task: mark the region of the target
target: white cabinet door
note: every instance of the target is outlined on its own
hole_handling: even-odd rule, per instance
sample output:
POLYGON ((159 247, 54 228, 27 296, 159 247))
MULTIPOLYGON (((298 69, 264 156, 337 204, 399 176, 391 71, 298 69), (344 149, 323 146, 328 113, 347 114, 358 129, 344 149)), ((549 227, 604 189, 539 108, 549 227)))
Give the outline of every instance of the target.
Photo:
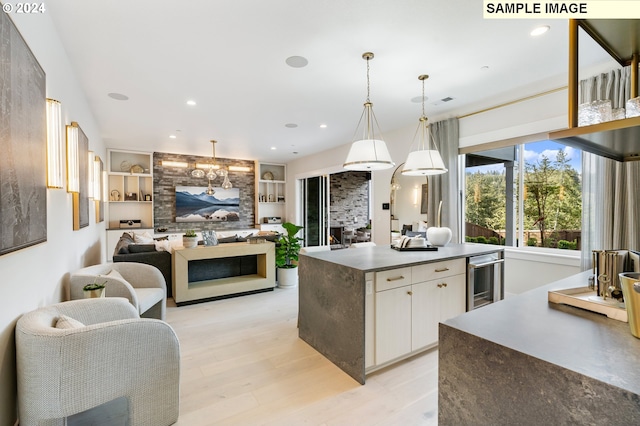
MULTIPOLYGON (((438 339, 437 329, 440 316, 440 296, 442 292, 435 280, 412 285, 413 292, 412 299, 412 341, 411 350, 414 351, 426 346, 436 343, 438 339)), ((464 303, 464 296, 462 300, 464 303)))
POLYGON ((412 351, 438 343, 438 323, 465 312, 465 274, 456 275, 413 285, 412 308, 412 351))
POLYGON ((411 286, 406 286, 384 291, 377 292, 375 301, 376 305, 376 341, 375 362, 378 366, 391 360, 404 355, 411 351, 411 286))
POLYGON ((439 280, 447 286, 442 289, 442 296, 440 304, 440 316, 439 321, 442 322, 466 312, 465 296, 466 298, 466 287, 465 289, 466 280, 465 275, 457 275, 439 280))

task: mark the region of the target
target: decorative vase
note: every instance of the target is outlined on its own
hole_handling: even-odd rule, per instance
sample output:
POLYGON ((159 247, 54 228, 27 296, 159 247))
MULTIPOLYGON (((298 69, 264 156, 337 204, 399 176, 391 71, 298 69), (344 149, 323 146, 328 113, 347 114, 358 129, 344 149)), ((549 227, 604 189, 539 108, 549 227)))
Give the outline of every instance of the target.
POLYGON ((297 287, 298 283, 298 267, 292 268, 277 268, 278 280, 278 288, 293 288, 297 287))
POLYGON ((451 241, 452 236, 452 232, 450 228, 441 226, 442 201, 440 201, 437 216, 437 227, 431 227, 427 229, 426 234, 428 240, 431 245, 440 247, 444 246, 451 241))
POLYGON ((444 246, 451 241, 452 235, 452 230, 446 227, 431 227, 427 229, 426 234, 428 240, 431 245, 436 246, 444 246))
POLYGON ((183 247, 186 248, 193 248, 197 247, 198 243, 198 237, 189 237, 183 236, 183 247))
POLYGON ((98 298, 105 297, 105 288, 101 288, 103 289, 88 290, 84 290, 84 298, 98 298))

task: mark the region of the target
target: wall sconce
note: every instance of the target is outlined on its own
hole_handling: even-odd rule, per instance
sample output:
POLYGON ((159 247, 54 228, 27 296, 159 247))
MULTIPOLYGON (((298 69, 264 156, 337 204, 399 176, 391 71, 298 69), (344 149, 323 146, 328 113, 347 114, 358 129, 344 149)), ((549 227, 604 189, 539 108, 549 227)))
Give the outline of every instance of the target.
POLYGON ((230 166, 228 167, 229 171, 240 172, 247 172, 251 171, 251 168, 247 166, 230 166))
POLYGON ((100 201, 102 196, 102 162, 99 156, 95 156, 91 162, 89 163, 93 170, 93 197, 95 201, 100 201))
POLYGON ((100 157, 96 156, 93 151, 88 151, 88 198, 96 201, 100 201, 102 192, 101 187, 101 162, 100 157))
POLYGON ((64 160, 63 129, 61 110, 61 105, 59 101, 53 99, 47 98, 46 103, 47 125, 47 187, 52 188, 63 188, 64 184, 64 177, 63 164, 64 160))
POLYGON ((416 206, 417 206, 418 202, 419 188, 416 186, 414 186, 413 191, 413 205, 416 206))
POLYGON ((67 159, 67 191, 72 193, 79 192, 80 188, 79 175, 79 158, 78 135, 78 126, 77 122, 72 122, 71 124, 66 126, 66 137, 67 159))
POLYGON ((188 168, 188 163, 175 161, 162 160, 161 164, 165 167, 188 168))

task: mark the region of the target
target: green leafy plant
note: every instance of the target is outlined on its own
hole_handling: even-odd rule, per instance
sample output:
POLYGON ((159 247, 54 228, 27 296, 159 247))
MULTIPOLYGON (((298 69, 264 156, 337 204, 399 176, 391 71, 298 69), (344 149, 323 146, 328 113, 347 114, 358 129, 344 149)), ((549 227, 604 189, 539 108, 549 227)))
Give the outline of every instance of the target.
POLYGON ((279 268, 292 268, 297 267, 297 263, 292 263, 298 260, 301 247, 300 243, 303 239, 295 235, 304 227, 288 222, 282 224, 282 226, 288 233, 281 235, 277 242, 276 249, 276 266, 279 268))
POLYGON ((577 241, 569 242, 571 241, 563 240, 559 240, 557 244, 557 248, 559 249, 563 249, 576 250, 577 248, 577 241))
POLYGON ((89 291, 103 289, 105 288, 107 282, 98 283, 97 280, 99 276, 97 276, 94 280, 94 282, 86 285, 83 288, 84 291, 89 291))
POLYGON ((184 236, 192 238, 197 236, 195 232, 196 231, 189 229, 191 230, 186 230, 184 236))

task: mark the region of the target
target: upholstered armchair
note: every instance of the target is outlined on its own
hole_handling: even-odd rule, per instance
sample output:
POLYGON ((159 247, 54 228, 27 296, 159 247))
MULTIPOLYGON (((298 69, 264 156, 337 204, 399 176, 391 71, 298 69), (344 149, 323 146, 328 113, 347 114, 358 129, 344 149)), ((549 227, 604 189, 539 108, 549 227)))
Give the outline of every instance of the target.
POLYGON ((105 293, 107 297, 124 297, 135 307, 141 317, 165 320, 166 310, 166 283, 162 274, 156 267, 145 264, 132 262, 120 262, 95 265, 80 269, 72 273, 70 279, 70 300, 83 299, 83 287, 87 284, 95 282, 106 282, 105 293))
POLYGON ((165 322, 154 319, 140 319, 136 310, 126 299, 109 297, 78 300, 51 305, 25 314, 17 321, 15 336, 20 426, 60 426, 65 424, 65 418, 120 398, 127 398, 130 426, 161 426, 177 422, 179 405, 179 373, 180 361, 179 342, 172 328, 165 322))

